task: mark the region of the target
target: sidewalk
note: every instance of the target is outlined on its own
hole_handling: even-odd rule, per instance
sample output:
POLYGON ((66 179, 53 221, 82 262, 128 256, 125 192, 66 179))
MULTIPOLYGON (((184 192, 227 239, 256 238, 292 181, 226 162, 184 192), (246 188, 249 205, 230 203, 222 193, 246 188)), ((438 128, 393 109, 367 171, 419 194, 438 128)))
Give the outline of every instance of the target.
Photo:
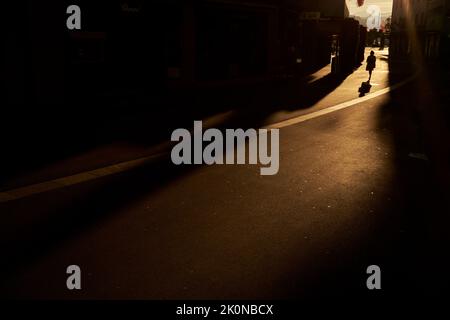
MULTIPOLYGON (((144 111, 113 121, 105 116, 105 122, 98 125, 101 136, 107 136, 112 139, 98 139, 98 143, 70 151, 70 146, 63 145, 50 156, 39 154, 39 148, 26 156, 28 161, 34 161, 36 157, 43 157, 42 165, 30 163, 20 166, 8 176, 0 182, 0 191, 5 191, 101 168, 161 153, 168 153, 171 145, 168 140, 173 129, 180 127, 192 128, 192 121, 202 119, 211 123, 210 126, 231 128, 236 127, 260 127, 323 109, 358 97, 358 89, 362 82, 367 80, 368 75, 364 64, 347 77, 337 77, 330 74, 330 65, 303 79, 261 84, 230 89, 222 92, 215 90, 177 98, 180 104, 173 110, 144 111), (219 105, 211 109, 211 103, 219 105), (112 131, 111 137, 108 136, 108 130, 112 131)), ((387 60, 388 50, 376 52, 378 63, 372 79, 372 93, 389 86, 389 69, 387 60)), ((43 148, 43 153, 48 152, 48 148, 43 148)), ((82 139, 90 139, 87 134, 82 139)))

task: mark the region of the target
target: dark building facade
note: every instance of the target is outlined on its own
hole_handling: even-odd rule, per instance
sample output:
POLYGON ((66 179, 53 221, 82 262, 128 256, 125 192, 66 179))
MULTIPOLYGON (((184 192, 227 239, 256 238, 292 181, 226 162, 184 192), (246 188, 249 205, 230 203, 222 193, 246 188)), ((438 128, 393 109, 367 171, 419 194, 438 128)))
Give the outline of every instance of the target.
POLYGON ((156 0, 152 1, 134 0, 78 0, 73 3, 68 1, 52 3, 29 0, 23 4, 17 6, 19 12, 26 12, 26 16, 18 17, 17 24, 21 23, 21 28, 9 31, 11 53, 9 59, 14 62, 10 64, 8 73, 17 79, 11 83, 10 101, 19 103, 25 99, 42 103, 79 102, 96 97, 101 101, 108 98, 115 102, 120 101, 120 97, 132 97, 136 100, 146 100, 145 96, 157 96, 179 88, 232 85, 301 75, 329 63, 333 52, 337 66, 335 70, 351 70, 359 60, 362 30, 356 21, 348 18, 348 11, 344 1, 321 0, 316 2, 285 0, 156 0), (71 4, 78 4, 82 11, 82 30, 67 30, 66 25, 66 7, 71 4))
POLYGON ((413 1, 399 0, 394 0, 393 7, 391 35, 390 55, 392 59, 402 59, 418 55, 425 60, 432 61, 442 59, 446 60, 449 54, 450 24, 450 1, 446 0, 417 0, 413 1))

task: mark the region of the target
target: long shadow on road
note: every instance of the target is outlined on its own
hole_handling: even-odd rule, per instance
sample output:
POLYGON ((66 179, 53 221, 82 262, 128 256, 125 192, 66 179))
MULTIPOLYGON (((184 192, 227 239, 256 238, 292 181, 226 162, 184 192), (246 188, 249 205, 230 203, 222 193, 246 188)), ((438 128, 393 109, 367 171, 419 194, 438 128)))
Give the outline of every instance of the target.
MULTIPOLYGON (((97 227, 112 217, 113 212, 117 212, 146 195, 159 189, 191 172, 194 168, 178 168, 173 166, 166 156, 157 161, 129 172, 82 184, 44 194, 37 195, 15 202, 0 205, 2 212, 6 213, 2 222, 1 244, 4 263, 0 266, 0 272, 10 275, 12 281, 29 267, 87 231, 97 227)), ((301 84, 291 84, 291 87, 281 85, 272 91, 268 90, 264 96, 257 88, 241 102, 237 114, 221 126, 226 128, 241 127, 256 127, 281 104, 287 108, 292 104, 298 105, 298 99, 302 99, 302 105, 306 108, 312 105, 322 97, 337 88, 344 79, 328 76, 314 82, 306 95, 301 84), (289 97, 288 92, 295 92, 289 97)), ((151 117, 154 112, 143 111, 139 117, 138 125, 132 121, 130 127, 126 126, 120 129, 127 133, 127 139, 136 143, 151 143, 141 136, 151 137, 155 129, 145 124, 146 116, 151 117)), ((21 294, 22 288, 10 288, 6 283, 4 292, 21 294)), ((181 117, 177 125, 192 121, 181 117)), ((157 129, 167 129, 158 121, 157 129)), ((289 291, 284 289, 282 295, 290 295, 289 291)), ((169 116, 172 110, 164 114, 169 116)), ((193 113, 187 111, 184 115, 193 113)))
MULTIPOLYGON (((12 106, 2 119, 1 134, 6 137, 3 147, 2 165, 0 189, 6 190, 12 186, 16 188, 15 178, 32 174, 50 165, 118 141, 125 144, 141 146, 148 148, 159 143, 169 140, 172 131, 179 127, 191 128, 193 120, 200 120, 225 111, 234 110, 233 116, 223 120, 222 127, 241 127, 245 128, 258 127, 263 124, 266 117, 278 110, 308 109, 322 98, 337 88, 348 75, 335 76, 330 74, 308 85, 310 78, 279 80, 250 85, 216 88, 181 90, 169 94, 166 98, 156 97, 152 102, 136 104, 120 103, 113 101, 98 101, 94 105, 88 102, 73 105, 69 102, 63 106, 40 105, 31 107, 27 106, 12 106)), ((96 168, 84 168, 80 171, 92 170, 96 168)))
MULTIPOLYGON (((391 299, 398 301, 414 301, 429 297, 444 297, 450 287, 450 282, 445 274, 450 266, 450 257, 446 245, 450 240, 448 229, 450 207, 449 203, 450 139, 448 123, 445 116, 445 110, 441 92, 436 89, 441 78, 431 81, 429 70, 425 69, 414 81, 390 94, 389 101, 379 107, 377 126, 393 149, 394 153, 393 163, 395 175, 390 183, 392 198, 378 205, 379 216, 373 226, 372 232, 359 239, 358 243, 349 244, 347 250, 340 251, 338 256, 331 256, 318 263, 315 259, 314 268, 305 284, 304 279, 305 274, 292 272, 286 283, 300 281, 303 286, 293 286, 285 292, 286 297, 299 296, 348 296, 391 299), (373 264, 380 265, 382 272, 382 292, 377 294, 366 289, 365 280, 369 276, 364 272, 366 267, 373 264)), ((390 77, 391 83, 396 83, 407 75, 407 71, 398 70, 403 67, 392 63, 390 77)))

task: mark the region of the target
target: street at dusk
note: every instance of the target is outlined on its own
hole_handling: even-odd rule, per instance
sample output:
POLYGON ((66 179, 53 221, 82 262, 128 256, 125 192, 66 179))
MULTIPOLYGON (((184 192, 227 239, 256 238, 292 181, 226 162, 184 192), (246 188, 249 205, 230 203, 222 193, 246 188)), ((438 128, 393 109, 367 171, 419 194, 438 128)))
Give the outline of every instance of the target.
MULTIPOLYGON (((10 39, 26 35, 30 45, 10 40, 10 52, 17 52, 8 68, 11 79, 5 106, 9 108, 2 119, 3 153, 0 185, 2 298, 17 300, 243 300, 290 300, 319 301, 324 298, 402 300, 443 296, 448 292, 450 185, 450 121, 448 87, 448 62, 440 58, 448 52, 448 40, 439 42, 435 24, 423 34, 396 23, 401 5, 394 1, 392 13, 384 0, 379 29, 369 30, 347 8, 357 11, 359 2, 325 9, 326 0, 311 4, 282 1, 284 6, 256 0, 241 6, 240 1, 194 1, 195 5, 159 4, 165 11, 148 23, 150 8, 141 1, 123 1, 120 15, 112 5, 100 16, 98 6, 79 4, 87 12, 80 31, 73 19, 74 30, 50 31, 56 22, 56 9, 49 9, 43 29, 47 34, 40 43, 34 29, 20 28, 10 34, 10 39), (63 43, 48 40, 64 34, 63 43), (173 19, 162 23, 165 14, 173 19), (194 126, 203 124, 201 134, 194 126)), ((32 4, 29 12, 45 12, 32 4)), ((427 6, 423 14, 437 14, 427 6)))

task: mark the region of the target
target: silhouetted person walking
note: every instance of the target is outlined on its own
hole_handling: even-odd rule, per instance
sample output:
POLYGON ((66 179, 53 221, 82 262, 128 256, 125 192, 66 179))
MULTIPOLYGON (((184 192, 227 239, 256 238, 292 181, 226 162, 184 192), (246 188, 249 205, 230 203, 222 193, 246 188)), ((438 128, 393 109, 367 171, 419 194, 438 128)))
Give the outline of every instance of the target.
POLYGON ((376 68, 376 58, 374 52, 375 51, 371 51, 371 52, 366 61, 367 63, 366 70, 369 71, 369 81, 367 82, 370 82, 373 70, 376 68))

